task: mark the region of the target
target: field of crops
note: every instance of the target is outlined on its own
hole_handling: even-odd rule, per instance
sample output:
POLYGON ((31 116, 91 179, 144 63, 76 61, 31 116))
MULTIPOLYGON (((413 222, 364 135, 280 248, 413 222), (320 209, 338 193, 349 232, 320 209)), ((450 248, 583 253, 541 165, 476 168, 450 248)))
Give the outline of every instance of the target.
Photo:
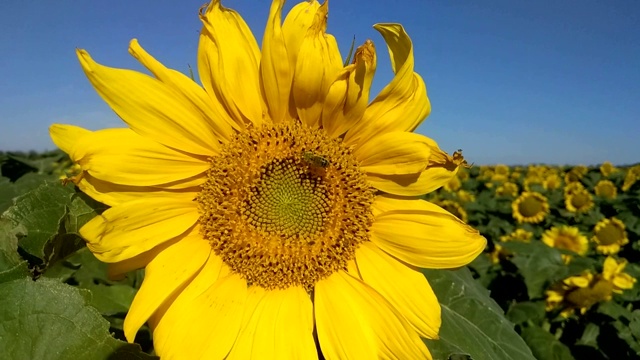
MULTIPOLYGON (((424 271, 442 306, 443 322, 439 340, 427 340, 435 359, 524 359, 533 356, 538 359, 626 359, 640 356, 640 288, 636 282, 640 274, 640 166, 616 168, 609 163, 598 167, 508 166, 474 166, 463 170, 446 186, 426 196, 480 231, 488 239, 489 247, 466 269, 424 271)), ((14 358, 46 354, 50 350, 69 357, 88 358, 87 349, 99 359, 103 354, 149 359, 152 352, 151 332, 145 326, 136 338, 137 345, 123 342, 123 319, 144 276, 144 271, 131 272, 125 279, 109 277, 106 264, 101 263, 88 251, 77 232, 81 226, 106 208, 62 181, 75 168, 62 152, 42 154, 0 154, 0 293, 0 346, 11 347, 14 358), (57 332, 65 332, 65 342, 53 341, 57 332)))
POLYGON ((640 274, 640 165, 618 168, 607 162, 598 167, 561 167, 538 165, 509 167, 503 165, 474 167, 461 172, 446 187, 426 196, 482 232, 489 241, 488 249, 470 265, 475 277, 491 292, 491 297, 500 305, 538 359, 626 359, 640 357, 640 289, 635 283, 640 274))

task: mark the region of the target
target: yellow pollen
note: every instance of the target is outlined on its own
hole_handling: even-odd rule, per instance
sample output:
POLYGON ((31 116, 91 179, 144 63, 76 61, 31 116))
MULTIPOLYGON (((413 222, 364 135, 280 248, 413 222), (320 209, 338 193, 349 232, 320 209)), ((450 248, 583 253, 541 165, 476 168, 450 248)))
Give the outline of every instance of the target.
POLYGON ((373 219, 371 209, 375 191, 368 184, 349 148, 343 145, 339 139, 330 139, 323 129, 311 129, 299 123, 269 124, 237 134, 223 149, 220 155, 211 159, 212 166, 198 199, 201 214, 200 223, 204 238, 210 242, 213 250, 232 270, 245 278, 249 284, 269 289, 302 286, 310 291, 316 282, 336 271, 346 269, 348 261, 354 258, 357 246, 370 238, 368 232, 373 219))

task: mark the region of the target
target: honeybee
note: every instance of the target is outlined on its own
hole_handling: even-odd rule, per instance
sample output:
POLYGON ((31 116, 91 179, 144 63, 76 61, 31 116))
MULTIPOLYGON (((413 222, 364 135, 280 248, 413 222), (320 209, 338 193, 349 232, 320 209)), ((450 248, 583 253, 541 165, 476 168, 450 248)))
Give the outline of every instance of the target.
POLYGON ((329 166, 330 164, 329 159, 328 161, 325 157, 318 155, 317 155, 310 151, 304 151, 302 155, 302 160, 308 164, 314 167, 325 168, 329 166))

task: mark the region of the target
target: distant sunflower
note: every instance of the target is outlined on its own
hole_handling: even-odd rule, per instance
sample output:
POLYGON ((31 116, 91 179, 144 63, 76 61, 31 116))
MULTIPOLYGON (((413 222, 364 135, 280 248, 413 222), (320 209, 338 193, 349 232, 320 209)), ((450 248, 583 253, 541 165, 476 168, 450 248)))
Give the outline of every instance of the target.
POLYGON ((600 180, 594 188, 595 194, 600 197, 608 199, 612 199, 616 198, 617 194, 617 189, 614 183, 608 180, 600 180))
POLYGON ((566 186, 562 189, 566 197, 566 195, 576 193, 574 192, 585 190, 585 187, 579 182, 573 182, 566 184, 566 186))
POLYGON ((386 40, 395 77, 371 102, 369 96, 377 55, 370 39, 356 49, 352 62, 345 67, 334 37, 326 33, 328 4, 312 0, 295 5, 282 23, 281 16, 284 0, 273 1, 260 49, 243 17, 214 0, 200 11, 202 27, 198 50, 198 70, 202 87, 185 74, 164 67, 133 40, 128 51, 154 75, 106 67, 95 62, 84 49, 76 51, 82 67, 97 92, 129 127, 91 131, 69 125, 51 125, 52 140, 82 168, 72 179, 82 191, 111 207, 79 229, 95 257, 110 264, 113 277, 145 266, 145 278, 124 321, 124 334, 130 342, 147 320, 152 328, 155 350, 162 358, 245 358, 267 354, 276 358, 431 358, 422 338, 437 338, 441 321, 438 300, 418 268, 457 268, 470 262, 485 248, 486 240, 475 230, 441 208, 418 197, 445 185, 465 163, 459 151, 452 156, 441 151, 433 140, 412 132, 431 111, 423 79, 415 73, 412 42, 400 24, 378 24, 374 26, 386 40))
MULTIPOLYGON (((579 255, 585 255, 589 248, 589 242, 586 236, 582 235, 577 227, 563 225, 561 226, 555 226, 550 229, 545 231, 542 236, 542 241, 548 246, 560 249, 571 251, 579 255)), ((570 261, 570 256, 563 254, 563 258, 566 264, 570 261)))
POLYGON ((495 166, 494 170, 495 174, 501 175, 508 176, 510 172, 510 170, 509 166, 503 164, 499 164, 495 166))
POLYGON ((454 192, 460 189, 460 188, 462 184, 460 178, 456 176, 453 176, 450 181, 446 183, 443 187, 443 189, 450 192, 454 192))
POLYGON ((465 223, 469 222, 468 221, 468 217, 467 213, 463 207, 457 202, 452 200, 442 200, 436 203, 445 210, 454 215, 465 223))
POLYGON ((577 190, 569 194, 565 194, 565 205, 567 210, 571 212, 580 213, 586 212, 593 208, 594 204, 593 199, 590 193, 585 189, 577 190))
POLYGON ((621 188, 624 192, 628 191, 636 182, 640 180, 640 165, 635 165, 634 167, 628 168, 625 175, 624 182, 621 188))
POLYGON ((542 185, 544 181, 542 176, 534 174, 531 174, 526 176, 523 182, 523 188, 527 191, 532 191, 532 186, 537 185, 543 186, 542 185))
POLYGON ((523 192, 519 197, 512 202, 512 213, 514 218, 520 223, 538 223, 542 222, 549 211, 549 206, 547 198, 539 193, 535 192, 523 192))
POLYGON ((567 184, 580 181, 588 171, 588 170, 585 166, 581 165, 580 165, 573 168, 565 174, 565 178, 564 179, 567 184))
POLYGON ((518 195, 519 191, 518 186, 516 183, 510 182, 505 182, 496 188, 496 195, 498 196, 502 196, 515 197, 518 195))
POLYGON ((474 202, 476 200, 475 195, 471 192, 461 189, 456 192, 456 196, 458 200, 461 204, 465 204, 470 202, 474 202))
POLYGON ((625 224, 617 218, 610 218, 608 219, 604 219, 597 223, 594 228, 594 235, 592 239, 597 245, 596 250, 603 254, 615 254, 619 252, 622 246, 623 246, 629 242, 625 228, 625 224))
POLYGON ((617 171, 617 170, 614 165, 610 162, 609 161, 605 161, 605 162, 601 164, 600 169, 602 176, 607 177, 608 177, 612 174, 617 171))
POLYGON ((621 259, 620 263, 610 256, 605 259, 602 273, 598 274, 594 274, 588 271, 578 276, 572 276, 553 286, 549 290, 545 292, 546 298, 546 311, 552 311, 556 309, 561 309, 560 315, 564 317, 570 316, 574 311, 578 310, 580 314, 584 314, 589 308, 598 303, 611 300, 613 293, 621 293, 625 290, 630 289, 634 286, 636 279, 623 271, 627 263, 626 259, 621 259))
POLYGON ((543 181, 543 187, 547 190, 553 190, 558 189, 562 187, 562 178, 556 174, 554 173, 546 176, 543 181))
POLYGON ((533 237, 533 233, 529 231, 522 229, 518 228, 520 229, 517 229, 511 233, 500 237, 500 241, 504 242, 508 242, 512 241, 529 243, 533 237))

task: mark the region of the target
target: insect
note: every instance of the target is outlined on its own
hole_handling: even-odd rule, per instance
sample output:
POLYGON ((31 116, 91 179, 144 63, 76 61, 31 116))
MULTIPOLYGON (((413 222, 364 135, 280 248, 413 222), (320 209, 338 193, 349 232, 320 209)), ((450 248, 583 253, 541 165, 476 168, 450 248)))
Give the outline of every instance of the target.
POLYGON ((310 165, 314 167, 325 168, 329 166, 330 162, 325 158, 323 156, 317 155, 310 151, 304 151, 302 155, 302 160, 310 165))

